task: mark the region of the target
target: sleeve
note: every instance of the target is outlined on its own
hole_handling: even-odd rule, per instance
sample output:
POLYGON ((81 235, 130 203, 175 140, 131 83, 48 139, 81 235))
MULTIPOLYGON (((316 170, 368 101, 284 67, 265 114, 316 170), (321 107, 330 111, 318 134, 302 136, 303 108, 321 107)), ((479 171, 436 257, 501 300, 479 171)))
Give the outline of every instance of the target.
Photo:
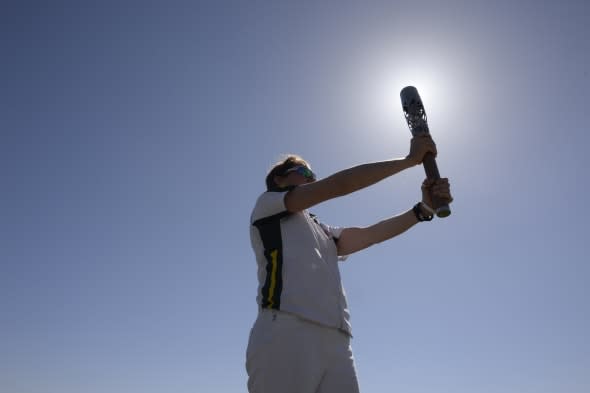
POLYGON ((323 223, 320 223, 320 224, 322 228, 328 235, 337 240, 340 237, 341 233, 344 229, 343 227, 334 227, 327 225, 323 223))
POLYGON ((288 191, 280 192, 275 192, 269 191, 262 194, 258 199, 252 213, 251 220, 251 224, 258 220, 267 217, 282 213, 287 211, 284 201, 284 197, 288 191))
MULTIPOLYGON (((342 232, 345 228, 343 227, 334 227, 327 225, 323 223, 320 223, 320 225, 326 234, 334 239, 335 243, 337 244, 338 239, 339 239, 342 232)), ((349 256, 350 255, 346 255, 344 256, 339 256, 338 259, 340 261, 345 261, 349 256)))

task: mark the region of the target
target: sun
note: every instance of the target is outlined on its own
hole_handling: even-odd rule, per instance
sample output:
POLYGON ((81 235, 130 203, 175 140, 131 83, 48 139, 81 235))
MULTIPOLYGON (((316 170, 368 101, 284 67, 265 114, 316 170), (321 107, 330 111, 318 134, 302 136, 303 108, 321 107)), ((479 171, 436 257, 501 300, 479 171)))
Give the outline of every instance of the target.
POLYGON ((427 67, 414 67, 398 68, 395 71, 385 72, 381 75, 376 75, 372 83, 373 87, 372 102, 374 113, 378 118, 391 124, 396 124, 403 119, 400 97, 400 91, 407 86, 412 86, 416 87, 424 104, 427 115, 431 115, 431 109, 435 114, 443 111, 444 100, 442 91, 444 90, 441 80, 434 69, 427 67))

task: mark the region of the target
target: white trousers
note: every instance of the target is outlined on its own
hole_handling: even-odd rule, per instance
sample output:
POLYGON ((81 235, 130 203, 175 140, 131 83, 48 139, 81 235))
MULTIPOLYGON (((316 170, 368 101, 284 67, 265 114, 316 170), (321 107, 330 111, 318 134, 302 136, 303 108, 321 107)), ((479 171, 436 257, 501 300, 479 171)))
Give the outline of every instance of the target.
POLYGON ((274 310, 261 310, 250 334, 246 358, 246 367, 248 375, 248 392, 253 393, 358 393, 359 389, 354 360, 350 343, 350 337, 341 331, 304 320, 294 315, 274 310))

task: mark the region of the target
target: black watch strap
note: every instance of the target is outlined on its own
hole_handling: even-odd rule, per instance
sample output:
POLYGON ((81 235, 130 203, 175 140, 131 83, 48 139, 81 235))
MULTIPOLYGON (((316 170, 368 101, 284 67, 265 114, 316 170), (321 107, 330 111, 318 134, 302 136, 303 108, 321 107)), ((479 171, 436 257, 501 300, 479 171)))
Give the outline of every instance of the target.
POLYGON ((414 204, 413 210, 414 214, 419 222, 430 221, 433 219, 433 215, 424 215, 423 210, 421 207, 422 202, 418 202, 415 206, 414 204))

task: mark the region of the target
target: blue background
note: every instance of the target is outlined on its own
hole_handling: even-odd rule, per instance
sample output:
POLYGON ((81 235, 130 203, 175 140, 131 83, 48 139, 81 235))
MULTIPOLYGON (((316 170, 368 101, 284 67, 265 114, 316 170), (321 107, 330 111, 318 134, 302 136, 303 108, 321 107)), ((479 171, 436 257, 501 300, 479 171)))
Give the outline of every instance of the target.
MULTIPOLYGON (((397 96, 404 85, 417 85, 426 106, 431 130, 438 146, 440 171, 450 179, 455 198, 452 217, 417 226, 402 236, 351 256, 341 267, 352 313, 355 352, 362 392, 587 393, 590 389, 590 326, 587 206, 589 191, 585 160, 590 139, 586 119, 589 99, 590 3, 582 1, 449 1, 241 1, 5 2, 2 11, 2 69, 0 251, 0 391, 15 393, 245 392, 245 351, 249 330, 256 315, 256 268, 248 237, 249 214, 264 185, 266 170, 285 153, 301 154, 321 177, 356 164, 406 156, 410 138, 397 96)), ((319 205, 313 210, 323 221, 335 226, 363 226, 410 209, 419 197, 423 171, 418 166, 361 192, 319 205)))

